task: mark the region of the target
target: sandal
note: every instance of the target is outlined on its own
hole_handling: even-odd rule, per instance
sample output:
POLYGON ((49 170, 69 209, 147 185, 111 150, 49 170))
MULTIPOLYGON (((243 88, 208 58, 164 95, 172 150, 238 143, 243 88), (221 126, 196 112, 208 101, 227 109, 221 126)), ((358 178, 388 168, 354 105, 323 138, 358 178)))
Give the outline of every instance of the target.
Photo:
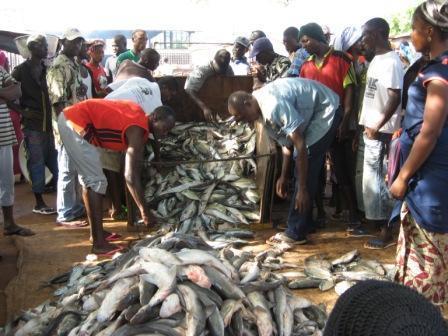
POLYGON ((15 235, 27 237, 27 236, 31 236, 35 235, 35 232, 27 228, 22 227, 18 227, 12 230, 4 230, 4 235, 6 236, 10 236, 15 235))
POLYGON ((67 228, 80 228, 85 227, 89 225, 87 221, 83 220, 73 220, 71 221, 57 221, 56 224, 58 226, 63 226, 67 228))
POLYGON ((284 233, 282 232, 283 233, 278 233, 271 237, 266 241, 267 244, 272 245, 276 245, 282 243, 286 243, 292 245, 302 245, 307 243, 307 239, 299 240, 295 240, 289 237, 284 233))
POLYGON ((51 215, 56 213, 57 211, 53 208, 45 206, 44 207, 38 208, 34 208, 32 211, 33 213, 45 215, 51 215))
POLYGON ((377 238, 376 238, 368 240, 364 245, 364 248, 368 249, 377 250, 385 249, 392 246, 396 245, 398 243, 395 241, 391 241, 385 242, 384 240, 377 238))
POLYGON ((111 241, 116 241, 121 239, 122 237, 123 236, 117 233, 112 233, 114 232, 110 233, 105 237, 105 240, 110 242, 111 241))
POLYGON ((115 249, 104 252, 96 253, 92 251, 91 253, 94 254, 99 257, 106 257, 110 258, 114 256, 117 252, 118 253, 122 252, 127 249, 126 248, 125 246, 120 246, 115 249))
POLYGON ((120 221, 121 221, 127 220, 127 213, 125 212, 120 212, 111 216, 113 220, 120 221))

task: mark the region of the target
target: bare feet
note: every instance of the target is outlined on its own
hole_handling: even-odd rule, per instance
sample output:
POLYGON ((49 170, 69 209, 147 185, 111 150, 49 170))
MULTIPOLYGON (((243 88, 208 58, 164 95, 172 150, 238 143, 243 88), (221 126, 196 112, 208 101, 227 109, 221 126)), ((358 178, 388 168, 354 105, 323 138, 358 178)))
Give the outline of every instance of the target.
POLYGON ((4 230, 4 235, 7 236, 15 235, 24 236, 31 236, 35 235, 35 232, 27 228, 19 226, 20 225, 15 224, 14 225, 10 225, 6 228, 4 230))

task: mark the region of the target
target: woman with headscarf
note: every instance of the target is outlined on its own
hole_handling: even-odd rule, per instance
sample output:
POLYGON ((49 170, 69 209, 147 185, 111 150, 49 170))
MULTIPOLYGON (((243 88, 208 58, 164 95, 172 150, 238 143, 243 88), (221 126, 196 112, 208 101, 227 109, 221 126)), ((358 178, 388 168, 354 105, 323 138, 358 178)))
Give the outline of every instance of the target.
POLYGON ((398 269, 394 280, 417 290, 434 303, 440 305, 448 302, 448 221, 448 141, 448 1, 428 0, 423 3, 415 10, 412 21, 412 31, 411 38, 416 50, 430 55, 430 62, 420 72, 417 78, 409 87, 407 107, 403 123, 403 132, 400 138, 402 161, 401 169, 390 190, 392 195, 403 202, 396 205, 397 210, 401 205, 401 226, 396 258, 398 269))

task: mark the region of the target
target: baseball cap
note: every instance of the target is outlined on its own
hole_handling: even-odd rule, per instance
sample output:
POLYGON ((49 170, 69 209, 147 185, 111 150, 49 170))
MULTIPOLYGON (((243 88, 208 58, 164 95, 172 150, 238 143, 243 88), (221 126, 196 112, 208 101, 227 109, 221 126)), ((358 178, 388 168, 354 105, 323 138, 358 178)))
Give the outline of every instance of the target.
POLYGON ((252 58, 255 57, 259 54, 264 51, 273 51, 273 46, 269 39, 265 37, 263 37, 258 39, 254 42, 252 50, 250 54, 251 59, 252 58))
POLYGON ((70 41, 80 38, 84 39, 84 38, 79 30, 75 28, 68 28, 64 33, 62 37, 62 39, 65 39, 70 41))
POLYGON ((249 48, 250 44, 249 39, 248 39, 245 37, 240 36, 236 38, 234 43, 237 43, 245 47, 245 48, 249 48))

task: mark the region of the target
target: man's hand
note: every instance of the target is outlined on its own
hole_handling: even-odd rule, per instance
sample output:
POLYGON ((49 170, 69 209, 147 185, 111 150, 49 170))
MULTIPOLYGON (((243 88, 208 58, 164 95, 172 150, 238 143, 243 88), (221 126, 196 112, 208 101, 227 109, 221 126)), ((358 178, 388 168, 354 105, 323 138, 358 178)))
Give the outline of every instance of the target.
POLYGON ((309 195, 307 190, 301 189, 299 188, 297 191, 295 201, 295 209, 299 211, 299 212, 303 214, 304 213, 309 209, 310 205, 310 200, 309 195))
POLYGON ((368 139, 373 140, 377 140, 378 138, 378 130, 373 128, 365 127, 364 133, 368 139))
POLYGON ((214 112, 209 108, 207 107, 203 109, 204 116, 207 121, 209 122, 213 122, 215 121, 215 117, 214 112))
POLYGON ((390 189, 390 192, 392 196, 396 199, 400 200, 404 199, 408 186, 408 182, 403 179, 399 176, 398 176, 393 183, 390 189))
POLYGON ((288 190, 289 179, 285 177, 281 176, 280 177, 276 183, 276 192, 279 197, 283 199, 287 198, 288 190))

